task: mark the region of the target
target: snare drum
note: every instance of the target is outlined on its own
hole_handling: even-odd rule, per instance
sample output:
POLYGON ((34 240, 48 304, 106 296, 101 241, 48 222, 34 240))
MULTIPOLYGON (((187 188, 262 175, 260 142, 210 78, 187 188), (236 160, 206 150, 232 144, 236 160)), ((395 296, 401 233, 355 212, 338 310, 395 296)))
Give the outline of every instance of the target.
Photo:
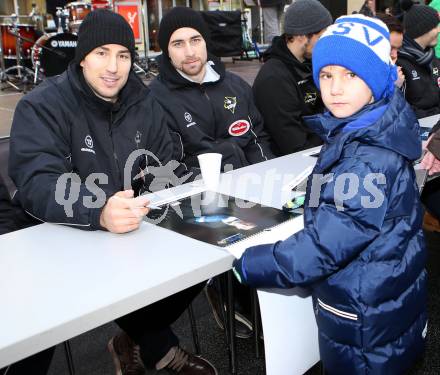
POLYGON ((54 33, 50 34, 46 34, 39 38, 32 49, 32 65, 47 77, 57 75, 63 73, 67 68, 69 64, 74 58, 78 38, 76 34, 68 33, 54 33), (48 48, 42 48, 42 46, 46 47, 48 48))
MULTIPOLYGON (((21 54, 21 58, 26 59, 31 59, 31 50, 37 38, 36 29, 34 25, 26 24, 17 24, 17 32, 20 37, 25 38, 21 40, 22 46, 21 54)), ((17 59, 16 48, 17 40, 17 36, 14 35, 13 27, 9 24, 0 24, 1 31, 2 37, 2 42, 4 54, 4 59, 17 59)))
POLYGON ((80 25, 84 19, 92 10, 91 4, 86 3, 79 1, 77 2, 72 2, 67 4, 65 8, 69 14, 69 29, 72 31, 78 31, 80 25))

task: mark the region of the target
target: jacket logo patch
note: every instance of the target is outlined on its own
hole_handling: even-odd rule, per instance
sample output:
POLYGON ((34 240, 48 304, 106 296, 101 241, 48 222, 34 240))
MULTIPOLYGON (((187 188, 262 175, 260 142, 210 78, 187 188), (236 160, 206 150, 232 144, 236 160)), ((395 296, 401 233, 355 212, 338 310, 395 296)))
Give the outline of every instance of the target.
POLYGON ((185 112, 184 115, 184 119, 189 123, 187 124, 186 125, 187 129, 188 128, 192 126, 197 125, 197 123, 195 122, 193 122, 192 116, 189 112, 185 112))
POLYGON ((229 127, 229 134, 232 136, 239 136, 243 135, 248 132, 250 128, 250 124, 248 121, 244 120, 240 120, 233 122, 229 127))
POLYGON ((434 67, 433 69, 433 73, 434 75, 438 75, 439 72, 437 67, 434 67))
POLYGON ((81 148, 81 151, 88 152, 95 154, 95 150, 94 152, 93 147, 94 146, 92 137, 89 135, 88 134, 85 138, 85 142, 86 148, 81 148))
POLYGON ((412 80, 416 80, 420 79, 420 75, 419 77, 418 74, 416 70, 412 70, 411 75, 412 73, 412 80))
POLYGON ((306 93, 304 97, 304 101, 306 104, 310 104, 314 105, 316 101, 317 97, 317 93, 316 92, 312 92, 310 93, 306 93))
POLYGON ((237 103, 236 97, 225 97, 224 104, 224 108, 231 111, 232 114, 234 114, 237 103))

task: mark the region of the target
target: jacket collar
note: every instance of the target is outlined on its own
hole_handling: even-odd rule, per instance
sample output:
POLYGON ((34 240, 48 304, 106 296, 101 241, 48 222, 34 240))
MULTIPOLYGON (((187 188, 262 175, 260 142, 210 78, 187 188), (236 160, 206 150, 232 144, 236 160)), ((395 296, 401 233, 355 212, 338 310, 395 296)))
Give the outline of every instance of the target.
POLYGON ((354 141, 391 150, 411 161, 417 160, 421 153, 421 145, 418 122, 412 110, 398 89, 396 89, 392 97, 384 99, 366 106, 360 111, 352 116, 342 119, 335 118, 329 112, 304 118, 306 124, 326 142, 317 165, 318 170, 324 170, 337 161, 340 157, 346 144, 354 141))
POLYGON ((219 58, 209 53, 208 54, 208 62, 211 61, 212 62, 211 66, 220 77, 219 81, 213 82, 208 82, 200 84, 199 83, 190 81, 177 72, 176 68, 172 65, 169 58, 163 54, 159 55, 157 59, 160 75, 159 73, 158 79, 168 86, 171 89, 177 89, 187 87, 191 87, 206 86, 215 84, 223 80, 225 75, 225 69, 224 65, 219 58))
POLYGON ((408 58, 415 61, 418 64, 424 66, 430 65, 434 57, 434 48, 428 48, 423 50, 421 46, 411 38, 404 34, 403 45, 399 52, 399 56, 408 58))

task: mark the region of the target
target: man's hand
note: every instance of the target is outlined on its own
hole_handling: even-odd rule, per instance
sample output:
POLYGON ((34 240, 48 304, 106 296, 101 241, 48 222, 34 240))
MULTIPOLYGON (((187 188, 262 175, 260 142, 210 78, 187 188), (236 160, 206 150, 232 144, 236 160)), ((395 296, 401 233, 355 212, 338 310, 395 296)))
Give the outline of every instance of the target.
MULTIPOLYGON (((431 175, 438 173, 440 173, 440 160, 436 158, 436 156, 429 151, 427 150, 420 164, 420 168, 428 170, 428 174, 431 175)), ((423 148, 426 149, 426 147, 432 139, 433 135, 431 135, 426 143, 423 148)))
POLYGON ((402 73, 402 68, 399 66, 397 66, 397 72, 398 76, 396 82, 395 80, 395 85, 400 89, 402 86, 405 80, 405 77, 403 71, 402 73))
POLYGON ((431 175, 438 173, 440 173, 440 160, 435 157, 431 152, 427 151, 420 164, 420 168, 428 170, 428 174, 431 175))
POLYGON ((149 200, 141 196, 133 198, 134 193, 132 189, 118 192, 111 197, 109 199, 102 210, 100 218, 100 225, 113 233, 126 233, 138 229, 143 218, 149 212, 149 208, 145 207, 149 204, 149 200))

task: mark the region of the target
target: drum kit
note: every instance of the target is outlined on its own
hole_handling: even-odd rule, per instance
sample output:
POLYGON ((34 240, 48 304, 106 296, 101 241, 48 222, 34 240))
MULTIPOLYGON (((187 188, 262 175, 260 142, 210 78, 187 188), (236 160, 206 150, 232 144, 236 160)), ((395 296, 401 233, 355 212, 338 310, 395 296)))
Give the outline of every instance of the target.
POLYGON ((44 28, 43 23, 44 17, 37 10, 34 3, 32 6, 32 12, 27 16, 19 15, 18 1, 14 0, 15 13, 9 16, 0 16, 0 81, 17 90, 25 92, 29 89, 31 84, 36 85, 44 78, 60 74, 66 70, 70 61, 74 59, 79 27, 86 16, 95 8, 105 8, 113 10, 113 1, 96 0, 96 4, 83 1, 77 1, 69 3, 63 8, 57 8, 58 28, 44 28))

